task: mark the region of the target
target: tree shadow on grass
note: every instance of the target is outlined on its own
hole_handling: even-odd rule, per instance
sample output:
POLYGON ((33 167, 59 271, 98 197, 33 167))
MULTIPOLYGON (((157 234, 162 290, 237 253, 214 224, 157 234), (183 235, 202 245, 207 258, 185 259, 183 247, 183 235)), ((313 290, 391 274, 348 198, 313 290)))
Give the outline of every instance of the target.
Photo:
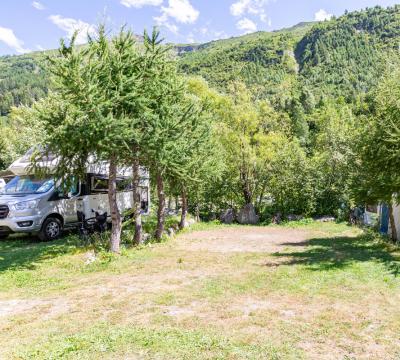
POLYGON ((72 252, 76 247, 73 242, 63 239, 51 242, 43 242, 41 243, 35 240, 28 238, 23 238, 19 239, 12 239, 0 241, 0 273, 9 270, 25 269, 30 270, 34 270, 39 263, 72 252))
POLYGON ((400 249, 390 245, 382 240, 377 240, 375 236, 370 234, 364 234, 357 237, 338 237, 316 238, 299 243, 286 243, 281 245, 289 247, 288 252, 282 252, 274 253, 273 256, 286 259, 278 264, 283 265, 307 265, 311 270, 322 271, 344 268, 356 262, 367 262, 371 261, 381 263, 395 276, 400 276, 400 249), (301 251, 293 251, 295 247, 302 247, 301 251))

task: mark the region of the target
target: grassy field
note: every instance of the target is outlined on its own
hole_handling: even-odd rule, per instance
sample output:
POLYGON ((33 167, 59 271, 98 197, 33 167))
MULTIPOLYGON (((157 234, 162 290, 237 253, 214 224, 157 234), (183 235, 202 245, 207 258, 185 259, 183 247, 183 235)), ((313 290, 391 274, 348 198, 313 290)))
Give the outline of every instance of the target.
POLYGON ((400 359, 400 250, 387 245, 372 235, 342 224, 309 223, 304 225, 259 227, 197 225, 191 230, 165 243, 145 246, 139 249, 128 249, 118 258, 100 252, 93 262, 89 251, 78 246, 73 236, 51 243, 36 243, 28 239, 4 241, 0 243, 0 359, 290 359, 400 359))

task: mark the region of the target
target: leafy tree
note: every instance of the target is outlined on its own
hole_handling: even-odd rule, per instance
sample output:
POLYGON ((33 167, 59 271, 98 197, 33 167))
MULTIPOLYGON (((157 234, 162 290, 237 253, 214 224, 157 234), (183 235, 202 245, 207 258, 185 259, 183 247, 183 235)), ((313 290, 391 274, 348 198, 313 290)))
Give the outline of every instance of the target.
POLYGON ((198 203, 204 184, 219 177, 221 170, 221 159, 218 152, 219 147, 216 141, 214 130, 215 125, 210 108, 213 105, 212 100, 207 97, 211 92, 206 83, 199 79, 190 79, 187 85, 187 93, 185 101, 188 107, 187 124, 179 140, 181 152, 180 163, 177 171, 170 172, 172 181, 179 190, 182 201, 182 208, 180 226, 181 229, 186 226, 186 221, 189 205, 189 200, 195 201, 196 217, 199 210, 198 203))
POLYGON ((357 171, 353 182, 356 198, 360 201, 376 202, 381 201, 389 204, 390 219, 393 240, 397 240, 397 230, 395 224, 393 212, 393 203, 399 203, 400 199, 400 101, 400 73, 397 62, 393 65, 389 65, 383 80, 374 92, 369 114, 363 119, 358 138, 357 147, 357 171))
POLYGON ((256 109, 254 109, 251 99, 251 95, 243 83, 236 82, 231 84, 230 89, 230 96, 228 106, 224 116, 225 117, 222 130, 222 141, 227 153, 230 173, 234 176, 233 180, 237 183, 235 187, 243 200, 244 205, 253 203, 254 197, 254 190, 256 183, 257 160, 256 156, 257 142, 254 137, 258 134, 261 124, 256 109))
POLYGON ((183 140, 186 129, 191 123, 191 105, 185 102, 185 84, 183 78, 178 74, 176 63, 167 51, 160 51, 161 43, 157 41, 158 33, 153 32, 153 41, 148 43, 146 49, 148 56, 153 57, 153 71, 151 77, 145 86, 148 98, 148 107, 149 111, 142 137, 142 151, 157 186, 157 193, 158 201, 156 238, 161 239, 164 232, 166 199, 165 188, 165 181, 171 176, 181 171, 181 161, 186 145, 183 140))
POLYGON ((25 154, 27 150, 28 150, 41 141, 41 140, 44 135, 44 130, 42 124, 32 114, 29 108, 24 106, 17 108, 12 108, 8 117, 0 118, 0 169, 4 169, 19 157, 25 154))
POLYGON ((118 35, 109 40, 106 35, 105 28, 101 26, 96 37, 88 37, 88 46, 81 48, 75 46, 75 35, 69 46, 62 42, 59 52, 59 57, 50 59, 50 68, 55 80, 55 91, 48 99, 45 106, 37 106, 35 115, 43 121, 47 134, 43 142, 46 151, 56 154, 59 158, 56 169, 56 177, 64 180, 71 175, 82 175, 91 156, 97 162, 106 161, 109 165, 109 200, 112 220, 111 251, 118 253, 120 249, 121 224, 122 220, 117 201, 116 177, 117 178, 117 165, 123 164, 127 145, 135 134, 135 125, 131 122, 137 118, 142 99, 137 95, 141 84, 137 71, 141 58, 137 48, 134 35, 129 31, 122 30, 118 35))
POLYGON ((146 156, 146 152, 150 145, 148 142, 152 143, 152 139, 148 136, 149 128, 152 124, 151 120, 155 118, 154 107, 154 97, 152 97, 153 92, 159 84, 160 78, 160 70, 166 63, 166 57, 170 48, 161 45, 162 41, 159 37, 159 33, 155 28, 150 36, 145 30, 144 35, 144 48, 140 56, 140 60, 135 63, 136 67, 133 72, 136 74, 135 83, 136 81, 135 92, 131 93, 131 103, 137 104, 135 113, 131 112, 132 120, 131 127, 132 133, 126 148, 126 153, 125 157, 130 160, 132 168, 133 197, 134 201, 133 215, 135 227, 133 243, 138 244, 142 242, 142 228, 140 192, 141 165, 148 165, 152 162, 146 156))
POLYGON ((314 132, 313 143, 312 145, 313 153, 311 160, 313 176, 315 186, 316 212, 319 215, 338 215, 338 210, 349 204, 350 200, 349 196, 350 190, 350 177, 352 170, 353 147, 355 128, 355 117, 350 107, 344 103, 340 103, 328 102, 310 116, 313 120, 314 127, 319 130, 314 132))
POLYGON ((271 133, 264 139, 265 145, 264 154, 267 176, 263 195, 268 196, 273 202, 273 209, 284 216, 289 214, 310 215, 314 213, 315 207, 314 191, 312 174, 310 164, 305 152, 298 139, 291 139, 281 133, 271 133))

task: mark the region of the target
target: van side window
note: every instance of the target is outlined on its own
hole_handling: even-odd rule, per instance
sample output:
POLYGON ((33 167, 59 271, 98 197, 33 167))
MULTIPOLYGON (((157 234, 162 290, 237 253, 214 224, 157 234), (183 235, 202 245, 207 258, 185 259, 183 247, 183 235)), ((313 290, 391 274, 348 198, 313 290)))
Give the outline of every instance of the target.
POLYGON ((117 191, 123 192, 124 191, 128 191, 132 190, 132 183, 131 179, 127 178, 122 178, 124 179, 117 179, 117 191))
POLYGON ((70 186, 66 188, 65 186, 60 185, 56 187, 54 194, 50 199, 50 201, 58 200, 67 198, 68 197, 74 197, 79 195, 80 193, 80 183, 74 178, 72 178, 70 186))
POLYGON ((108 192, 108 179, 98 176, 93 176, 91 179, 91 192, 98 193, 104 193, 108 192))
MULTIPOLYGON (((91 177, 91 192, 94 193, 107 193, 108 191, 109 182, 107 178, 101 176, 97 176, 95 175, 91 177)), ((131 179, 127 178, 117 178, 117 191, 119 192, 128 191, 132 190, 132 184, 131 179)))

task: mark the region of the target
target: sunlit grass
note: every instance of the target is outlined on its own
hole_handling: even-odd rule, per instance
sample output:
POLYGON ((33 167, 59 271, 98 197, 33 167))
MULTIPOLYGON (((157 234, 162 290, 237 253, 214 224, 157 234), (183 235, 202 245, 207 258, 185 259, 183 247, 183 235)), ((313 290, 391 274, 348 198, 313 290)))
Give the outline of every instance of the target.
MULTIPOLYGON (((121 256, 115 257, 99 251, 94 262, 87 263, 87 252, 94 249, 82 247, 75 235, 50 243, 38 243, 25 239, 0 242, 0 305, 17 300, 34 304, 13 316, 0 317, 0 343, 5 358, 40 359, 108 359, 113 358, 178 359, 291 359, 324 358, 324 354, 334 351, 341 358, 358 358, 373 350, 376 358, 395 358, 400 355, 400 345, 397 341, 400 330, 400 256, 399 249, 386 243, 372 233, 363 233, 344 224, 314 223, 290 225, 297 230, 309 234, 307 240, 295 243, 290 238, 278 251, 271 253, 193 251, 186 247, 179 236, 160 244, 151 243, 137 248, 126 247, 121 256)), ((212 236, 214 230, 233 229, 243 230, 252 228, 214 224, 195 224, 184 232, 207 231, 212 236)), ((276 228, 287 231, 287 225, 276 228)))

